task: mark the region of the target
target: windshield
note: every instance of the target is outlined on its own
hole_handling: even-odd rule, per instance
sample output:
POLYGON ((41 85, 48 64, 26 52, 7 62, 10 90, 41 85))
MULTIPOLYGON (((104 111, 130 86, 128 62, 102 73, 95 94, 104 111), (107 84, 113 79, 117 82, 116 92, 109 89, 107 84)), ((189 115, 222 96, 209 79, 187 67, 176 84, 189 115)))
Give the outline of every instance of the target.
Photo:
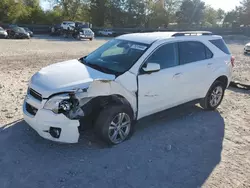
POLYGON ((12 29, 16 32, 25 33, 27 32, 23 29, 24 28, 19 27, 16 27, 12 29))
POLYGON ((110 70, 110 73, 114 72, 120 74, 121 74, 129 70, 134 64, 143 54, 148 48, 148 45, 146 44, 134 42, 123 40, 116 39, 112 39, 86 57, 81 59, 86 63, 86 64, 95 67, 100 67, 106 70, 110 70))
POLYGON ((0 31, 3 31, 4 30, 1 26, 0 29, 0 31))
POLYGON ((30 31, 29 28, 24 28, 25 31, 30 31))

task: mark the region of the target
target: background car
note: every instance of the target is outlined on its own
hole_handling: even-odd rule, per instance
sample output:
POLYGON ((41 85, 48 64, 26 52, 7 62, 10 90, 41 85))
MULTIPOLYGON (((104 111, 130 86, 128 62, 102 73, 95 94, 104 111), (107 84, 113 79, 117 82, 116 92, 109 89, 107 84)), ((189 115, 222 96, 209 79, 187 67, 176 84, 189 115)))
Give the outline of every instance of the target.
POLYGON ((17 39, 28 39, 30 38, 30 34, 27 32, 26 32, 24 28, 20 27, 12 27, 14 28, 10 28, 7 30, 8 34, 8 38, 17 39))
POLYGON ((73 30, 75 27, 75 22, 69 21, 65 21, 61 23, 61 26, 62 30, 73 30))
POLYGON ((33 33, 29 28, 25 27, 24 26, 24 30, 29 33, 30 37, 33 37, 34 34, 33 33))
POLYGON ((62 30, 61 24, 55 24, 51 26, 50 31, 50 35, 60 35, 62 30))
POLYGON ((246 54, 250 53, 250 43, 249 43, 245 45, 244 50, 244 54, 246 54))
POLYGON ((0 38, 7 38, 8 36, 8 34, 6 30, 4 30, 1 26, 0 28, 0 38))
POLYGON ((78 40, 83 39, 88 39, 92 41, 94 37, 94 32, 89 28, 82 28, 78 30, 77 30, 75 34, 75 35, 78 40))
POLYGON ((115 32, 113 30, 109 29, 103 29, 105 30, 101 30, 97 33, 100 35, 105 36, 114 36, 115 34, 115 32))

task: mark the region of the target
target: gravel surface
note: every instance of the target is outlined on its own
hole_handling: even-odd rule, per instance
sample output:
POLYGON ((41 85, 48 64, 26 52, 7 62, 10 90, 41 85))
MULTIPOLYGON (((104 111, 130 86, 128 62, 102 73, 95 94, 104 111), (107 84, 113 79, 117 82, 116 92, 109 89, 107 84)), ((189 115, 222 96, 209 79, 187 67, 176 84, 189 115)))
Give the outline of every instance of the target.
MULTIPOLYGON (((218 111, 212 112, 204 111, 196 105, 189 104, 174 108, 142 120, 137 124, 135 133, 131 139, 117 146, 108 148, 99 141, 91 131, 83 133, 78 144, 71 145, 54 143, 43 139, 22 120, 22 104, 26 91, 29 78, 42 67, 57 62, 79 57, 85 55, 105 42, 104 37, 93 41, 81 41, 61 40, 54 38, 41 36, 30 40, 0 40, 0 170, 0 188, 89 188, 93 187, 114 188, 182 188, 186 187, 195 188, 201 187, 250 188, 250 104, 249 91, 230 88, 226 92, 224 100, 218 111)), ((243 55, 243 47, 248 38, 239 36, 224 37, 236 59, 236 66, 234 72, 234 79, 250 85, 250 56, 243 55)))

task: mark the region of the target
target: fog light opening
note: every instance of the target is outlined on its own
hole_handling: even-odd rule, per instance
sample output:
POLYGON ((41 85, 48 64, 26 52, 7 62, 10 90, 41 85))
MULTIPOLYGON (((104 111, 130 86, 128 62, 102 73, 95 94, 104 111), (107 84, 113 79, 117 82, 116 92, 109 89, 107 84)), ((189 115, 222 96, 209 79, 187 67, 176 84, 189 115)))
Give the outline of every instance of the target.
POLYGON ((49 132, 51 136, 55 138, 59 138, 61 133, 61 128, 50 127, 50 128, 49 132))

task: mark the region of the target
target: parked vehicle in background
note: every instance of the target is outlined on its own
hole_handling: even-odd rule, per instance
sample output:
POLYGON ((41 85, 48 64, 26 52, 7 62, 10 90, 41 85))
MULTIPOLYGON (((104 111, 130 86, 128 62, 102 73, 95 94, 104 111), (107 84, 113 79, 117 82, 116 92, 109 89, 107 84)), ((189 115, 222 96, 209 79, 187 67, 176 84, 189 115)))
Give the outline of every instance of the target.
POLYGON ((27 31, 26 32, 24 28, 20 27, 12 27, 14 28, 10 28, 7 30, 8 34, 8 38, 15 39, 29 39, 30 37, 30 35, 27 31))
POLYGON ((74 30, 75 26, 75 22, 69 21, 65 21, 61 23, 61 26, 62 30, 72 30, 70 31, 74 30))
POLYGON ((8 34, 6 30, 4 30, 1 26, 0 28, 0 38, 7 38, 8 36, 8 34))
POLYGON ((29 82, 28 91, 23 106, 24 120, 43 137, 47 139, 60 142, 73 143, 78 142, 80 126, 85 127, 89 122, 93 122, 93 126, 99 136, 109 144, 118 144, 128 139, 133 132, 134 122, 146 116, 198 99, 203 109, 214 110, 221 104, 226 89, 231 81, 234 59, 221 36, 214 35, 209 32, 154 32, 152 33, 137 33, 120 36, 109 41, 88 55, 83 57, 47 66, 32 76, 29 82))
POLYGON ((24 30, 29 33, 30 37, 33 37, 34 34, 33 33, 29 28, 25 27, 24 26, 24 30))
POLYGON ((88 39, 92 41, 94 39, 94 35, 95 36, 93 31, 89 28, 81 28, 77 29, 73 35, 73 37, 74 37, 79 40, 82 39, 88 39))
POLYGON ((8 27, 9 28, 20 27, 18 25, 14 24, 9 24, 8 27))
POLYGON ((113 30, 109 29, 106 29, 98 31, 98 34, 102 36, 114 36, 115 34, 115 32, 113 30))
POLYGON ((62 29, 61 24, 55 24, 51 26, 50 30, 50 34, 53 35, 61 35, 62 31, 62 29))
POLYGON ((250 43, 247 43, 244 48, 244 54, 246 54, 250 53, 250 43))

